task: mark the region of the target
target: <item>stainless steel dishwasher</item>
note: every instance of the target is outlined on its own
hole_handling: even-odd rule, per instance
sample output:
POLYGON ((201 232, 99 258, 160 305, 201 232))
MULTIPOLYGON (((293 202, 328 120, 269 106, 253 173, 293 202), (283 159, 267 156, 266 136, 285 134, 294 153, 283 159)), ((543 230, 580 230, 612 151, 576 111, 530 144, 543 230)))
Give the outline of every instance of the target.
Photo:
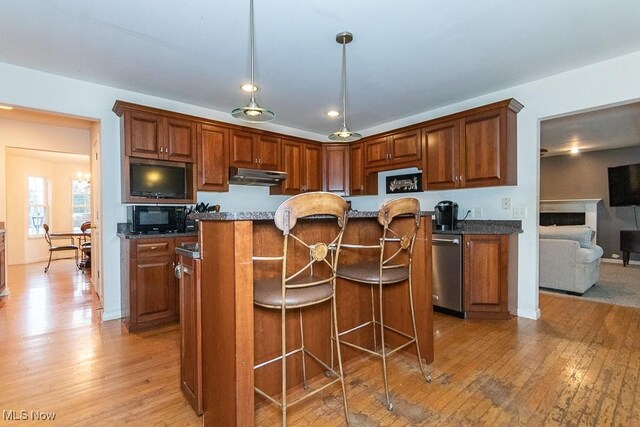
POLYGON ((463 299, 462 235, 452 234, 433 234, 432 239, 433 293, 433 300, 434 310, 444 313, 464 318, 463 299))

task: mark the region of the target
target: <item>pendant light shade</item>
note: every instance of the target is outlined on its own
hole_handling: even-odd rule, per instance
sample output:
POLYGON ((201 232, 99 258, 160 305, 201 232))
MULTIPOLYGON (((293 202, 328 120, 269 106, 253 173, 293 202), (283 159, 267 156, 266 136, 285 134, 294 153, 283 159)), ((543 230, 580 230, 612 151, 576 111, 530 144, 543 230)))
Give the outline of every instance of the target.
POLYGON ((354 141, 363 138, 361 134, 349 130, 346 123, 346 117, 347 113, 346 106, 346 88, 347 84, 346 75, 346 44, 350 43, 353 39, 353 35, 348 32, 343 32, 336 35, 336 41, 340 44, 342 44, 342 82, 343 92, 342 96, 343 112, 342 111, 343 121, 342 126, 338 131, 333 133, 328 136, 330 140, 344 142, 354 141))
MULTIPOLYGON (((273 120, 275 117, 275 113, 265 108, 259 106, 255 99, 255 91, 251 91, 250 102, 245 106, 234 109, 231 113, 232 116, 237 119, 249 122, 265 122, 273 120)), ((255 87, 254 80, 254 49, 255 42, 254 27, 254 13, 253 0, 250 0, 250 53, 251 65, 251 87, 255 87)))

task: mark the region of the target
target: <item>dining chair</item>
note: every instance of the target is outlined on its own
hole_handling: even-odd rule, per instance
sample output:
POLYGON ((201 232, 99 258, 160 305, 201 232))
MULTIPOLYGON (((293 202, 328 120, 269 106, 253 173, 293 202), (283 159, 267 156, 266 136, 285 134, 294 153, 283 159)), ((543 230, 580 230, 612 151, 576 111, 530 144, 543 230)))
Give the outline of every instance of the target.
POLYGON ((84 272, 86 268, 91 267, 91 236, 90 232, 91 228, 91 221, 86 221, 81 225, 80 229, 83 234, 80 240, 80 244, 79 248, 82 254, 82 258, 79 263, 80 269, 84 272))
POLYGON ((76 264, 78 267, 78 252, 79 248, 78 245, 74 244, 74 240, 72 236, 70 239, 71 243, 67 245, 53 246, 51 237, 49 233, 49 226, 46 224, 41 225, 45 231, 45 239, 49 247, 49 256, 48 263, 44 270, 45 273, 47 273, 49 269, 52 259, 52 254, 55 252, 70 251, 74 251, 74 255, 76 264))

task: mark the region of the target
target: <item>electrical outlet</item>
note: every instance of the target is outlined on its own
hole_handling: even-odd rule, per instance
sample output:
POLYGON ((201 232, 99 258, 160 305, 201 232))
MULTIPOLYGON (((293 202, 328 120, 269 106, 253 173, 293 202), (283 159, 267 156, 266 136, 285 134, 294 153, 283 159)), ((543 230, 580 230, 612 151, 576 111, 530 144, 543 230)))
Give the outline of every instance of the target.
POLYGON ((475 207, 477 208, 473 208, 472 215, 473 213, 473 218, 477 219, 483 217, 483 208, 479 207, 475 207))
POLYGON ((526 207, 517 207, 513 208, 513 215, 514 219, 525 219, 527 216, 527 211, 526 207))
POLYGON ((511 199, 509 198, 502 198, 502 209, 507 210, 511 208, 511 199))

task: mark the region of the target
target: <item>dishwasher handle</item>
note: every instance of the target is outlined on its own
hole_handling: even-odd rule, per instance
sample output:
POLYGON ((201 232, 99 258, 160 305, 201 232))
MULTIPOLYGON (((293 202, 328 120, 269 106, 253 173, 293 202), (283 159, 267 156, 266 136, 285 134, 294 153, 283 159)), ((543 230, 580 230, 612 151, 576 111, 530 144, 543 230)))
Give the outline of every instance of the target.
POLYGON ((449 243, 454 245, 458 245, 460 244, 460 240, 456 238, 452 239, 445 239, 437 238, 433 238, 432 241, 438 243, 449 243))

